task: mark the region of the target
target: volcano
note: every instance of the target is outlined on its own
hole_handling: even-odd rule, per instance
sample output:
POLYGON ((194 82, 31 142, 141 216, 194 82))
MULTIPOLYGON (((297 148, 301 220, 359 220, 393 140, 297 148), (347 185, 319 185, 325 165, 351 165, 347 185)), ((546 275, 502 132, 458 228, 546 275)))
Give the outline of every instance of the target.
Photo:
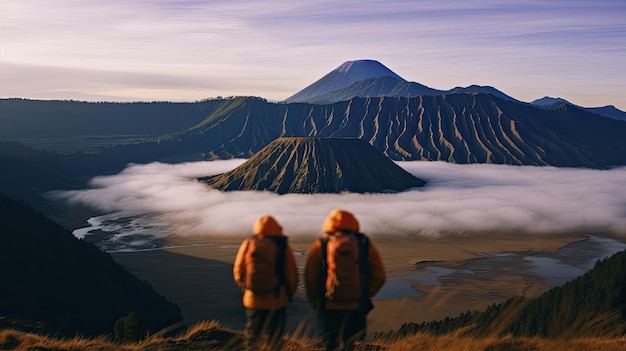
POLYGON ((432 95, 444 93, 420 84, 407 81, 376 60, 357 60, 345 62, 332 71, 294 95, 286 99, 286 103, 301 103, 326 104, 348 100, 355 97, 390 96, 403 96, 432 95))
POLYGON ((447 91, 434 89, 419 83, 407 81, 376 60, 358 60, 345 62, 329 73, 284 101, 288 103, 331 104, 337 102, 350 100, 355 97, 367 98, 372 97, 403 97, 426 96, 473 92, 488 93, 508 101, 518 101, 511 97, 492 87, 475 85, 468 87, 457 87, 447 91))
POLYGON ((286 103, 306 102, 310 103, 314 101, 326 102, 327 99, 322 97, 329 94, 337 95, 336 91, 344 89, 359 81, 384 77, 396 83, 403 83, 407 81, 376 60, 357 60, 355 61, 349 61, 345 62, 332 71, 294 95, 286 99, 286 103))
POLYGON ((223 191, 264 190, 283 194, 292 193, 336 193, 347 192, 364 193, 397 192, 411 188, 423 186, 425 182, 411 175, 364 140, 353 138, 292 137, 283 137, 275 140, 255 154, 248 160, 233 170, 219 175, 199 179, 212 187, 223 191))

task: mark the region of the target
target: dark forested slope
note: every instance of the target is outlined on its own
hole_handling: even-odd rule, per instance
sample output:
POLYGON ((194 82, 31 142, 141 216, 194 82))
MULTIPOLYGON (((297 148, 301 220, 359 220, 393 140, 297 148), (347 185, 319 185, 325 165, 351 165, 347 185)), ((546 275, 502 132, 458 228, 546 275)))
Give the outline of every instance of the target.
MULTIPOLYGON (((0 275, 1 279, 0 298, 0 315, 13 320, 27 320, 33 322, 22 326, 30 330, 36 325, 36 332, 55 333, 63 335, 96 335, 112 333, 115 322, 121 317, 135 310, 147 328, 155 332, 182 319, 179 308, 154 291, 150 285, 136 278, 114 261, 109 255, 102 252, 92 244, 76 239, 71 233, 25 204, 0 194, 0 275)), ((20 324, 11 326, 20 329, 20 324)))

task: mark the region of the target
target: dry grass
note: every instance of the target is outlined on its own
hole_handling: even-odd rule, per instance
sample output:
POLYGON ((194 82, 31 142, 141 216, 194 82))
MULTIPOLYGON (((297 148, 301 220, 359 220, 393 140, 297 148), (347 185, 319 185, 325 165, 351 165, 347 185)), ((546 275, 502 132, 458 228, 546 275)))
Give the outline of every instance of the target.
POLYGON ((91 338, 77 337, 64 339, 29 333, 22 332, 10 329, 0 330, 0 350, 66 350, 113 350, 118 346, 109 341, 104 337, 91 338))
MULTIPOLYGON (((8 329, 0 330, 0 350, 14 350, 23 351, 39 350, 72 351, 76 350, 93 351, 167 351, 200 350, 216 351, 241 350, 241 332, 228 329, 215 322, 203 322, 192 327, 175 337, 153 337, 135 344, 116 344, 104 336, 91 339, 80 337, 61 339, 47 336, 21 332, 8 329)), ((423 333, 394 340, 386 339, 372 340, 358 346, 357 350, 372 350, 399 351, 410 350, 433 351, 449 350, 462 351, 559 351, 563 350, 574 351, 592 350, 603 351, 611 351, 626 350, 626 337, 616 338, 594 338, 558 339, 501 337, 476 338, 455 334, 437 336, 423 333)), ((320 351, 313 339, 288 337, 282 350, 293 351, 320 351)))
POLYGON ((450 350, 459 351, 474 351, 478 350, 491 351, 581 351, 585 350, 610 351, 626 350, 626 338, 583 338, 562 340, 556 339, 534 338, 496 337, 479 338, 455 335, 433 336, 429 334, 418 334, 393 341, 372 342, 373 345, 378 345, 380 350, 393 351, 409 350, 432 351, 450 350))

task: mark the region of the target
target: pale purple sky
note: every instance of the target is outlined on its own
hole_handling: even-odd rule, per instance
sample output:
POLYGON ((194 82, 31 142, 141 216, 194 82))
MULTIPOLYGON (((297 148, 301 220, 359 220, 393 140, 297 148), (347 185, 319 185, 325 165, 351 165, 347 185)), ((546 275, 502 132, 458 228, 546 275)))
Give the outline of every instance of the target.
POLYGON ((478 1, 456 0, 425 1, 407 0, 374 1, 366 0, 331 1, 187 0, 1 0, 0 5, 0 98, 14 97, 108 101, 162 100, 189 101, 219 96, 252 95, 274 100, 284 100, 348 60, 376 59, 405 79, 439 89, 476 84, 493 86, 520 100, 529 101, 546 96, 561 97, 584 107, 612 105, 626 111, 626 0, 478 1))

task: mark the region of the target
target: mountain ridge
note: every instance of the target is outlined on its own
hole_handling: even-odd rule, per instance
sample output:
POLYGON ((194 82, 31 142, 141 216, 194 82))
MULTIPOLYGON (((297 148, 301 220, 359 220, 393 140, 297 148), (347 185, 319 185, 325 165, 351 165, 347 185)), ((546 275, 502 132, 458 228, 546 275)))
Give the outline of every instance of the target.
POLYGON ((626 163, 626 143, 619 133, 626 133, 626 123, 614 120, 574 108, 547 110, 503 100, 489 94, 467 93, 435 96, 422 96, 410 98, 357 98, 329 105, 301 104, 276 104, 253 99, 235 99, 226 113, 213 115, 202 124, 195 128, 160 139, 159 143, 165 149, 173 145, 167 143, 179 141, 179 146, 206 150, 204 157, 210 159, 241 157, 248 158, 276 138, 290 136, 350 137, 364 139, 393 160, 440 160, 456 163, 498 163, 524 165, 550 165, 554 166, 602 168, 626 163))
POLYGON ((614 106, 610 105, 599 107, 583 107, 572 103, 564 99, 559 97, 555 98, 547 96, 539 99, 534 100, 529 104, 536 106, 547 109, 553 109, 557 107, 562 104, 566 104, 593 113, 606 117, 614 119, 622 120, 626 121, 626 112, 622 111, 618 109, 614 106))
MULTIPOLYGON (((94 175, 117 171, 129 162, 180 162, 213 159, 248 158, 275 139, 290 136, 350 137, 363 139, 393 160, 438 160, 456 163, 496 163, 543 166, 603 168, 626 164, 626 122, 601 116, 567 105, 551 109, 543 109, 527 104, 500 99, 492 94, 473 93, 430 96, 358 98, 326 105, 298 103, 291 104, 273 103, 261 98, 249 97, 224 98, 198 104, 191 110, 185 105, 170 116, 178 122, 171 132, 139 142, 107 147, 96 155, 78 154, 55 158, 64 168, 90 172, 94 175)), ((45 133, 46 128, 38 128, 36 121, 46 117, 16 114, 24 124, 30 123, 35 133, 45 133)), ((118 119, 123 122, 136 123, 128 110, 122 109, 118 119)), ((0 123, 10 129, 12 124, 1 122, 6 115, 0 114, 0 123)), ((60 116, 65 105, 54 105, 60 116)), ((83 105, 85 114, 95 105, 83 105)), ((140 123, 151 123, 147 115, 140 123)))

